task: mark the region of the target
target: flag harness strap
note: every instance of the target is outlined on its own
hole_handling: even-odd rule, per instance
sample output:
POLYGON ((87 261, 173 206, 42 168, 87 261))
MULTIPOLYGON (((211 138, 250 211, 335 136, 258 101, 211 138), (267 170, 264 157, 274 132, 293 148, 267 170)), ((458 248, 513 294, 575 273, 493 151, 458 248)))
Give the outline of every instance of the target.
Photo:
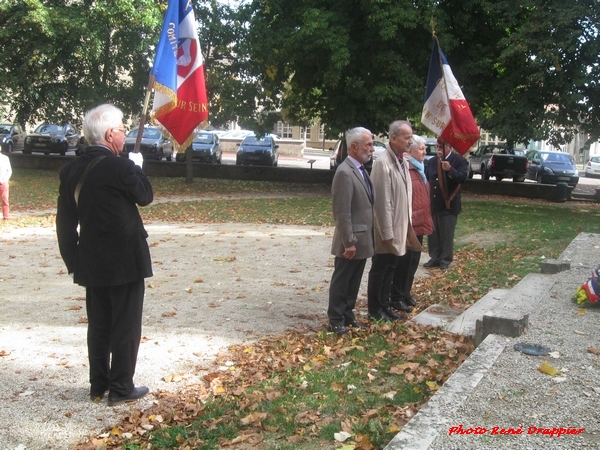
POLYGON ((79 180, 74 192, 74 197, 76 205, 78 206, 78 201, 81 189, 82 189, 83 183, 88 174, 91 170, 98 162, 106 157, 106 155, 99 155, 93 159, 87 166, 80 179, 79 180))
POLYGON ((439 183, 442 196, 445 202, 446 209, 450 209, 451 202, 456 195, 460 189, 460 185, 459 184, 448 198, 445 184, 446 178, 441 166, 441 160, 442 159, 438 158, 438 177, 443 177, 439 183))

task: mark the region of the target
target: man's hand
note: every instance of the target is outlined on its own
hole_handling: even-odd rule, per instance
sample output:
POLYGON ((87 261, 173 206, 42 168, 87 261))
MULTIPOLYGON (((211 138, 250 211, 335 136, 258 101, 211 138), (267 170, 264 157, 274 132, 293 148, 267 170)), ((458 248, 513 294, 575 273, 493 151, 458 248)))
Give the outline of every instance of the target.
POLYGON ((345 248, 345 252, 343 254, 344 258, 349 259, 353 259, 356 253, 356 248, 355 246, 351 246, 353 247, 345 248))
POLYGON ((451 167, 451 164, 447 161, 442 161, 441 166, 444 171, 449 171, 451 167))

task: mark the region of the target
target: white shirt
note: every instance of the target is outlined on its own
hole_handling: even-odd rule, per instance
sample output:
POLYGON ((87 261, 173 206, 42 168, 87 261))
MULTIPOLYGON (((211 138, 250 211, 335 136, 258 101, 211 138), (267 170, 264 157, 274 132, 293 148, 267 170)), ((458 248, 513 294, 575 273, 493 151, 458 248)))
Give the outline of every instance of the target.
POLYGON ((7 184, 12 174, 12 170, 9 158, 6 155, 0 154, 0 184, 7 184))

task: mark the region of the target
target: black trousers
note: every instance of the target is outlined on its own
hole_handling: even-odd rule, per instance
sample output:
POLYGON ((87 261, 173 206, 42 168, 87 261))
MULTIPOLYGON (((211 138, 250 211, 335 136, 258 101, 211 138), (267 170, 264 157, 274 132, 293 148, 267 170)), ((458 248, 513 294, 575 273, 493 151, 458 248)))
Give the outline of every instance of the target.
POLYGON ((364 270, 366 263, 366 259, 350 260, 340 257, 335 257, 334 264, 334 271, 330 282, 328 316, 330 324, 335 325, 345 325, 355 320, 353 309, 355 308, 357 298, 364 270))
MULTIPOLYGON (((421 252, 407 250, 406 254, 398 257, 393 279, 390 298, 392 302, 404 301, 411 298, 411 292, 414 279, 420 260, 421 252)), ((416 236, 420 243, 423 244, 423 235, 416 236)))
POLYGON ((372 265, 369 273, 368 282, 368 310, 370 314, 375 314, 384 309, 389 307, 389 301, 392 282, 398 256, 391 253, 383 253, 381 254, 375 254, 372 259, 372 265))
POLYGON ((428 236, 428 243, 429 255, 431 259, 438 263, 450 264, 453 260, 453 253, 454 237, 457 220, 457 215, 451 214, 433 214, 434 232, 428 236))
POLYGON ((87 340, 90 369, 90 394, 95 395, 101 395, 107 390, 118 396, 124 396, 130 394, 134 388, 133 377, 135 372, 137 357, 141 336, 142 312, 145 286, 144 279, 122 285, 105 287, 86 287, 86 304, 88 320, 87 340))

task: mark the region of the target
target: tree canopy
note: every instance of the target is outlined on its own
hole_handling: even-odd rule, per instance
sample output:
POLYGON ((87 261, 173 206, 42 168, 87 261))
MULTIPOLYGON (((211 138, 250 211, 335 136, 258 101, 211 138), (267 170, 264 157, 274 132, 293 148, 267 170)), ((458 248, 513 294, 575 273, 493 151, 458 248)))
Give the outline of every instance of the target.
POLYGON ((0 57, 3 62, 0 68, 1 101, 10 106, 18 121, 29 122, 44 120, 80 122, 83 111, 102 102, 110 102, 122 108, 126 114, 139 114, 152 57, 151 51, 162 24, 161 2, 157 0, 107 0, 100 2, 89 0, 6 0, 0 4, 0 57))
MULTIPOLYGON (((432 22, 442 47, 480 126, 512 143, 549 139, 557 145, 569 140, 575 130, 585 131, 594 141, 600 137, 600 10, 597 0, 525 0, 516 3, 510 0, 302 0, 252 0, 233 5, 215 0, 195 0, 209 99, 209 119, 215 127, 234 121, 259 132, 270 132, 274 122, 281 119, 303 127, 318 120, 325 124, 327 136, 334 137, 349 127, 362 125, 377 133, 386 133, 389 122, 406 117, 418 127, 432 43, 432 22)), ((20 121, 69 120, 77 124, 86 108, 107 100, 119 106, 128 114, 139 115, 167 0, 4 0, 0 5, 0 104, 7 104, 20 121)))

